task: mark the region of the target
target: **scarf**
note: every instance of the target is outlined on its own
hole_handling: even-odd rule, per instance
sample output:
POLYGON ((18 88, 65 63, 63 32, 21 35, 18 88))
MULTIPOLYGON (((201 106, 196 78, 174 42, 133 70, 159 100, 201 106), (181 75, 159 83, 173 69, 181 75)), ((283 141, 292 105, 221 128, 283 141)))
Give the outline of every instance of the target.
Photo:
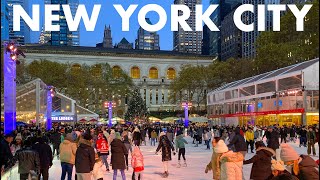
POLYGON ((299 160, 301 159, 296 159, 298 160, 289 161, 285 163, 285 165, 290 166, 292 166, 292 170, 295 176, 297 176, 299 173, 299 160))

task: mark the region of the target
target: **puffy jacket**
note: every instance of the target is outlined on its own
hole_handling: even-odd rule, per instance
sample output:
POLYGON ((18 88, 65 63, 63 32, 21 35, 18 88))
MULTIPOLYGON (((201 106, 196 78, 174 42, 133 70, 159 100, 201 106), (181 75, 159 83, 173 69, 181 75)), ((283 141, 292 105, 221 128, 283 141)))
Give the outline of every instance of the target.
POLYGON ((244 159, 242 154, 239 152, 228 151, 228 152, 222 154, 221 158, 220 156, 221 170, 220 179, 223 180, 241 180, 242 178, 242 173, 243 159, 244 159))
POLYGON ((131 165, 134 169, 134 172, 139 172, 144 170, 144 161, 143 156, 139 148, 137 147, 135 147, 132 153, 131 165))
POLYGON ((20 174, 26 174, 30 172, 30 170, 35 170, 36 172, 40 172, 40 160, 39 155, 34 149, 33 151, 31 147, 27 147, 17 151, 15 155, 15 159, 19 161, 18 172, 20 174))
POLYGON ((249 131, 249 130, 245 132, 245 136, 247 141, 255 140, 254 139, 254 135, 253 131, 249 131))
POLYGON ((96 161, 93 168, 92 174, 94 178, 94 180, 97 180, 101 178, 103 179, 104 176, 103 165, 102 161, 100 159, 96 159, 96 161))
POLYGON ((304 155, 299 156, 302 158, 301 162, 299 164, 299 171, 298 178, 301 180, 319 180, 319 173, 318 169, 319 167, 316 162, 317 161, 313 160, 310 156, 304 155))
POLYGON ((111 143, 111 157, 112 169, 124 169, 126 168, 125 159, 125 154, 128 154, 127 150, 124 144, 121 140, 117 139, 114 139, 111 143))
POLYGON ((233 137, 229 143, 228 147, 231 147, 233 144, 236 152, 243 151, 247 151, 247 146, 244 138, 241 134, 240 136, 240 128, 236 128, 235 132, 235 136, 233 137))
POLYGON ((267 176, 268 177, 272 175, 271 166, 271 162, 272 156, 275 156, 275 152, 273 149, 265 147, 259 147, 256 151, 256 155, 255 155, 250 159, 243 162, 245 164, 249 164, 253 163, 250 176, 250 179, 257 180, 265 180, 267 176))
POLYGON ((220 179, 220 158, 222 154, 223 153, 215 153, 215 151, 213 151, 212 155, 211 160, 206 167, 206 169, 211 170, 212 170, 213 175, 213 179, 218 180, 220 179))
POLYGON ((65 139, 60 145, 60 161, 62 162, 69 163, 74 165, 75 163, 76 154, 77 150, 77 144, 67 139, 65 139))
POLYGON ((95 162, 95 154, 94 149, 91 145, 89 141, 85 140, 83 140, 80 142, 80 146, 77 148, 76 152, 75 165, 77 174, 78 173, 90 173, 93 169, 95 162))
POLYGON ((176 150, 177 149, 185 148, 185 144, 189 144, 187 142, 183 137, 183 135, 179 135, 178 137, 177 135, 175 142, 176 146, 176 150))
POLYGON ((157 138, 157 134, 154 130, 152 133, 151 131, 151 138, 157 138))

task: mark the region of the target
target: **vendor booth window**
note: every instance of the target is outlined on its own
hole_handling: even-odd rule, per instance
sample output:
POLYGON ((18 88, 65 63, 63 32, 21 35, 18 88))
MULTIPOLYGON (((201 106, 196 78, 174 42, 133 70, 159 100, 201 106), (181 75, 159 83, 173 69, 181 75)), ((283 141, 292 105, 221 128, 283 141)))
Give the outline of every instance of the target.
POLYGON ((140 71, 139 67, 135 67, 137 66, 131 68, 131 78, 135 79, 139 79, 140 77, 140 71))
POLYGON ((151 67, 149 71, 149 78, 152 79, 158 79, 158 69, 154 67, 151 67))

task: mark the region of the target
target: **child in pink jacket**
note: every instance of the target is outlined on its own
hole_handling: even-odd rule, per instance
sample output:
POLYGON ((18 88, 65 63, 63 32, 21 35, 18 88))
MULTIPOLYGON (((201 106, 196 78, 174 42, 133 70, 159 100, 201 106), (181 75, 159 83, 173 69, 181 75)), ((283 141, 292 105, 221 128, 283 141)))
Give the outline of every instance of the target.
POLYGON ((135 179, 139 179, 138 178, 140 175, 140 180, 144 179, 143 178, 143 174, 142 173, 144 169, 144 161, 142 153, 139 148, 138 146, 134 146, 134 148, 132 154, 131 165, 134 170, 134 175, 135 179))

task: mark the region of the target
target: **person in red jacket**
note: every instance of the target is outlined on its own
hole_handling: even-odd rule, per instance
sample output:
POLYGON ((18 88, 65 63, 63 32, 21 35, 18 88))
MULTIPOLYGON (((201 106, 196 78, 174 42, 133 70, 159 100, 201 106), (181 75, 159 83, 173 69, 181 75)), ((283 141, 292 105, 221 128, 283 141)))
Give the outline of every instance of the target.
POLYGON ((96 148, 98 153, 102 160, 103 164, 105 164, 106 168, 106 172, 107 170, 109 173, 109 165, 107 159, 108 159, 109 151, 109 145, 107 139, 103 134, 102 131, 100 134, 99 132, 98 138, 96 142, 96 148))
POLYGON ((134 179, 143 179, 143 173, 142 175, 144 168, 144 159, 142 153, 139 148, 140 147, 135 146, 132 154, 131 164, 133 168, 134 174, 134 179))

